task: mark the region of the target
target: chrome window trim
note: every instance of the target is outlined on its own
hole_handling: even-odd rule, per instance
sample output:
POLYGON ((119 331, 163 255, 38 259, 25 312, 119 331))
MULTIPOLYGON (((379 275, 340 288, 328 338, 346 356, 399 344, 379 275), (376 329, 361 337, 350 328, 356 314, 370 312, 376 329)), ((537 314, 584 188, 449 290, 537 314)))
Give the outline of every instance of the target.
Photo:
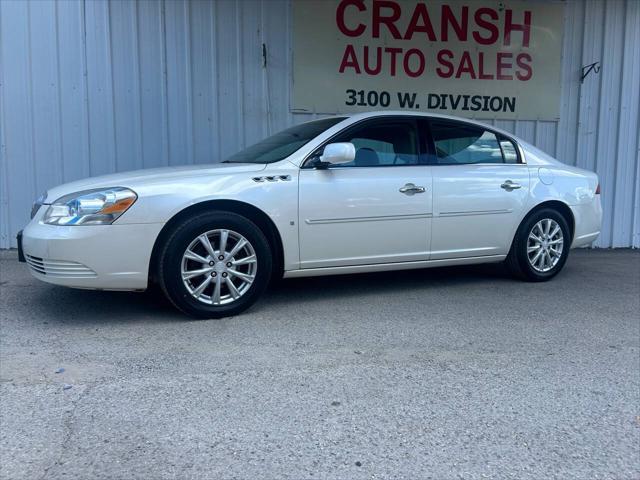
MULTIPOLYGON (((326 169, 349 168, 379 168, 383 167, 438 166, 465 165, 527 165, 524 150, 517 139, 510 133, 505 133, 496 129, 489 125, 480 125, 464 119, 451 119, 428 115, 392 115, 378 115, 362 119, 346 126, 334 134, 315 148, 304 157, 300 164, 299 169, 311 170, 317 168, 312 166, 306 165, 308 161, 318 149, 322 148, 332 141, 336 137, 348 129, 368 121, 379 119, 410 119, 415 122, 422 120, 426 120, 427 122, 436 121, 459 123, 472 127, 483 128, 497 136, 501 136, 512 142, 517 148, 519 159, 519 163, 492 163, 486 162, 471 164, 437 164, 423 163, 404 165, 381 165, 374 167, 349 167, 331 166, 326 169)), ((432 141, 429 124, 429 137, 428 141, 432 141)), ((418 136, 424 135, 418 128, 418 136)), ((424 152, 420 151, 419 156, 424 153, 429 154, 429 152, 424 152)), ((417 145, 420 147, 420 137, 417 145)))

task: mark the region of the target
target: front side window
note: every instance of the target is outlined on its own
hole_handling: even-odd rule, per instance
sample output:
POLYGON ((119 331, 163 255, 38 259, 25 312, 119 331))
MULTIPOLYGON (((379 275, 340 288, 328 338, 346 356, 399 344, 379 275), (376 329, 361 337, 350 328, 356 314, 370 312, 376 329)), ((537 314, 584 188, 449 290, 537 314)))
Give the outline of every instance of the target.
POLYGON ((513 143, 503 137, 499 138, 496 134, 478 127, 463 124, 443 123, 434 122, 430 125, 434 144, 437 164, 454 164, 499 163, 517 163, 518 157, 513 143))
POLYGON ((333 117, 309 122, 292 127, 277 133, 233 155, 224 161, 224 163, 272 163, 284 159, 299 149, 307 143, 328 129, 345 119, 344 117, 333 117))
POLYGON ((354 144, 356 151, 355 159, 349 163, 341 165, 341 167, 365 167, 388 166, 415 165, 419 163, 417 130, 414 123, 409 121, 378 121, 354 127, 332 139, 332 142, 350 142, 354 144))

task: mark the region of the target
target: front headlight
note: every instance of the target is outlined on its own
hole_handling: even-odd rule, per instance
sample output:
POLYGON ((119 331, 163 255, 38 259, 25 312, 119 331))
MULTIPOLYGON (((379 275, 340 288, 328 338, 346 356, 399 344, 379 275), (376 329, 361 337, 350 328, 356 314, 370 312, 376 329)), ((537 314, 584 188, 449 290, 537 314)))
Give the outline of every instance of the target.
POLYGON ((61 197, 51 204, 44 216, 43 222, 52 225, 104 225, 111 224, 129 208, 137 199, 136 193, 129 189, 121 187, 90 190, 75 193, 61 197))

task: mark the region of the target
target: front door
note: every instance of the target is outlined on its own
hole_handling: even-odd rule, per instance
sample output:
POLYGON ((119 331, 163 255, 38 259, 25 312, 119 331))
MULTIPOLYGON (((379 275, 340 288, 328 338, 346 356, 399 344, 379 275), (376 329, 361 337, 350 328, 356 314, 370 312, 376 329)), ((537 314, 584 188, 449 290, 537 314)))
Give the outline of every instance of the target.
POLYGON ((436 154, 433 169, 433 189, 434 213, 431 252, 431 259, 457 258, 507 254, 515 231, 528 198, 529 186, 529 173, 526 164, 521 163, 515 145, 507 138, 488 130, 462 123, 432 121, 430 125, 436 154))
POLYGON ((350 128, 330 142, 352 142, 356 148, 356 156, 353 162, 325 169, 301 168, 299 178, 299 220, 301 268, 314 268, 428 260, 431 231, 432 201, 431 167, 422 163, 416 124, 411 118, 388 118, 367 121, 350 128))

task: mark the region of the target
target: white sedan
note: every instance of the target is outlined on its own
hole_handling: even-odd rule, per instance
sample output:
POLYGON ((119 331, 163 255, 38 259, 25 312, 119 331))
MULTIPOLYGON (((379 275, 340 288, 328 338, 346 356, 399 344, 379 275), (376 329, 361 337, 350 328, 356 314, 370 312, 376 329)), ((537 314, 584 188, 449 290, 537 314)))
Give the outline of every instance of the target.
POLYGON ((216 164, 154 169, 96 177, 49 189, 34 205, 31 221, 18 236, 20 258, 26 260, 34 276, 43 281, 71 287, 112 290, 143 290, 156 282, 175 306, 193 317, 216 318, 238 314, 255 302, 273 278, 328 275, 504 261, 515 275, 529 281, 545 281, 556 275, 566 262, 570 248, 591 244, 599 235, 602 215, 598 177, 593 173, 563 164, 507 132, 477 122, 446 116, 400 112, 374 112, 312 121, 284 130, 216 164))

